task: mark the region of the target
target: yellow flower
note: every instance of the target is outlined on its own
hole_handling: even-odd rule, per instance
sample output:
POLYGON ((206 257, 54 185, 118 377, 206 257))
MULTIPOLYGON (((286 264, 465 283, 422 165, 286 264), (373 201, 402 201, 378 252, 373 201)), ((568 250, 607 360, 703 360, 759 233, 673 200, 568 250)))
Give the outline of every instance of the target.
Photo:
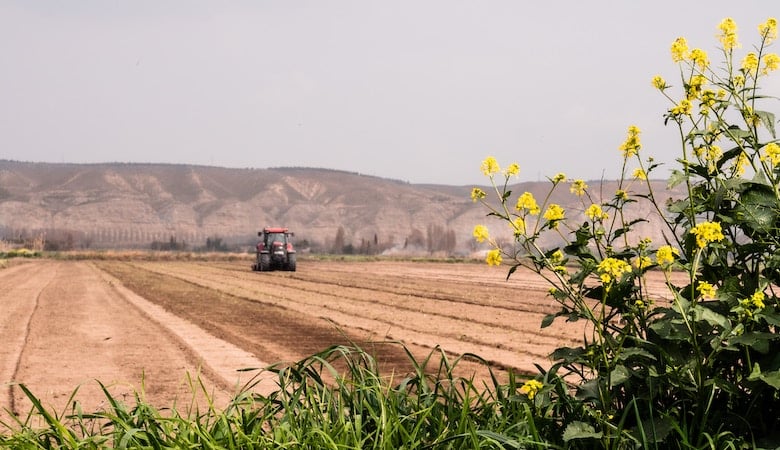
POLYGON ((570 188, 570 192, 578 196, 582 196, 585 192, 588 187, 588 185, 583 181, 585 180, 578 179, 573 182, 570 188))
POLYGON ((482 162, 481 169, 484 175, 489 176, 495 173, 500 172, 500 168, 497 161, 493 156, 488 157, 482 162))
POLYGON ((559 205, 554 203, 549 205, 547 209, 543 215, 543 218, 550 222, 550 226, 553 228, 557 228, 557 222, 564 219, 565 210, 559 205))
POLYGON ((473 231, 473 235, 475 239, 479 242, 484 242, 484 241, 489 239, 489 233, 487 227, 483 225, 476 225, 473 231))
POLYGON ((514 176, 518 174, 519 172, 519 165, 516 163, 512 163, 507 167, 506 172, 505 172, 507 176, 514 176))
POLYGON ((540 210, 535 199, 531 193, 526 191, 519 197, 517 201, 516 208, 519 212, 524 210, 533 215, 539 214, 540 210))
POLYGON ((735 22, 732 18, 726 18, 720 23, 719 28, 721 31, 719 38, 724 50, 728 51, 739 47, 737 36, 737 26, 735 22))
POLYGON ((631 175, 635 178, 641 180, 647 180, 647 176, 644 170, 640 168, 636 168, 631 175))
POLYGON ((494 249, 487 252, 486 258, 486 263, 490 266, 499 266, 502 262, 502 258, 501 253, 499 249, 494 249))
POLYGON ((523 385, 520 389, 520 393, 527 395, 529 400, 533 400, 536 395, 544 386, 542 382, 535 380, 529 380, 523 384, 523 385))
POLYGON ((634 265, 637 269, 642 270, 651 266, 652 264, 652 260, 648 257, 643 255, 638 257, 634 260, 634 265))
POLYGON ((712 299, 716 297, 717 290, 714 286, 707 282, 702 282, 698 283, 697 289, 703 298, 708 299, 712 299))
POLYGON ((608 216, 602 209, 599 205, 595 204, 591 204, 585 211, 585 215, 589 218, 594 221, 601 220, 607 220, 608 216))
POLYGON ((702 87, 706 82, 707 80, 705 76, 701 75, 695 75, 691 77, 691 78, 687 86, 687 96, 688 100, 697 98, 701 95, 702 87))
POLYGON ((552 264, 559 264, 563 261, 565 257, 563 253, 560 249, 558 249, 550 255, 549 259, 552 264))
POLYGON ((777 22, 775 18, 768 18, 767 21, 759 25, 758 29, 760 34, 764 40, 764 44, 768 44, 777 38, 777 22))
POLYGON ((629 200, 628 199, 629 197, 627 192, 626 191, 622 189, 618 189, 615 193, 615 197, 620 200, 623 201, 629 200))
POLYGON ((525 234, 526 230, 525 225, 525 221, 520 217, 516 217, 511 223, 512 229, 513 227, 513 232, 515 236, 519 236, 525 234))
POLYGON ((764 293, 760 291, 756 291, 751 297, 750 300, 753 306, 758 309, 761 309, 765 307, 764 301, 765 297, 764 293))
POLYGON ((759 63, 758 57, 755 52, 748 52, 742 61, 742 65, 741 67, 744 72, 750 74, 754 73, 758 67, 759 63))
POLYGON ((665 245, 658 248, 656 252, 656 257, 657 263, 661 266, 667 266, 671 264, 675 261, 675 256, 679 256, 679 251, 675 248, 668 245, 665 245))
POLYGON ((763 148, 765 155, 761 157, 761 160, 769 160, 772 166, 776 166, 780 161, 780 145, 773 142, 768 144, 763 148))
POLYGON ((739 154, 734 162, 733 168, 735 173, 739 175, 744 175, 746 166, 748 165, 748 156, 744 151, 739 154))
POLYGON ((705 70, 709 65, 709 61, 707 53, 703 50, 696 48, 691 51, 690 56, 692 62, 696 65, 698 65, 701 70, 705 70))
POLYGON ((743 75, 735 75, 733 79, 733 82, 736 87, 739 87, 744 86, 745 82, 745 79, 743 75))
POLYGON ((688 54, 688 47, 686 39, 683 37, 678 37, 673 43, 671 47, 672 58, 674 62, 678 62, 683 61, 687 58, 688 54))
POLYGON ((687 99, 682 99, 676 106, 671 109, 671 114, 676 116, 683 115, 689 115, 692 110, 692 106, 691 102, 687 99))
POLYGON ((772 71, 776 70, 780 65, 780 57, 775 53, 769 53, 762 56, 763 64, 762 74, 765 75, 772 71))
POLYGON ((663 90, 667 87, 665 80, 659 75, 655 75, 652 80, 652 84, 656 89, 663 90))
POLYGON ((622 260, 611 257, 609 257, 602 260, 597 267, 597 270, 600 275, 600 279, 604 284, 608 284, 615 280, 619 280, 623 274, 631 272, 631 265, 622 260))
POLYGON ((471 195, 471 199, 475 202, 478 200, 483 199, 486 197, 486 193, 481 189, 475 186, 472 190, 471 195))
POLYGON ((621 144, 620 149, 623 153, 625 159, 626 158, 631 157, 637 155, 641 147, 639 135, 641 131, 637 126, 631 125, 628 129, 627 137, 623 144, 621 144))
POLYGON ((704 248, 708 243, 712 242, 719 241, 725 238, 722 232, 721 224, 718 222, 702 222, 693 227, 689 232, 695 236, 697 245, 700 248, 704 248))
POLYGON ((566 178, 565 174, 561 173, 557 173, 552 179, 553 184, 557 184, 563 181, 565 181, 566 178))

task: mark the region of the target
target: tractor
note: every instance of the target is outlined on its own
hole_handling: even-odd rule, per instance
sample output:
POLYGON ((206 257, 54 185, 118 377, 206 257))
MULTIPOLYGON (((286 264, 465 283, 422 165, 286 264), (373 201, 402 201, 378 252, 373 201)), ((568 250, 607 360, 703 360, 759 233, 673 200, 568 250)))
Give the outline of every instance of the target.
POLYGON ((292 240, 294 233, 289 232, 288 228, 278 227, 266 227, 257 234, 261 238, 256 247, 256 261, 252 266, 252 271, 266 271, 279 270, 296 271, 296 255, 292 240))

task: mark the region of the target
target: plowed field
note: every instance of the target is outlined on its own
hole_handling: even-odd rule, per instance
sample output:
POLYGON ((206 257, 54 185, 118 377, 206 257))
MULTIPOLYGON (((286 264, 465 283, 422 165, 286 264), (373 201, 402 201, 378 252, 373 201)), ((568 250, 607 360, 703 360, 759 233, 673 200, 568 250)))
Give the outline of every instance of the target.
MULTIPOLYGON (((577 343, 583 334, 570 324, 557 324, 540 330, 542 317, 558 308, 546 294, 548 285, 530 273, 519 271, 507 282, 505 268, 491 268, 481 264, 451 264, 447 263, 298 261, 298 272, 251 272, 248 262, 175 262, 105 261, 75 262, 42 260, 26 262, 0 271, 0 386, 0 408, 25 413, 30 407, 17 383, 24 383, 48 405, 64 409, 75 387, 86 411, 99 406, 105 400, 96 379, 121 399, 142 388, 148 401, 161 406, 189 402, 192 396, 187 376, 199 376, 218 401, 224 400, 253 374, 235 370, 298 360, 335 344, 355 342, 375 354, 388 373, 402 374, 410 367, 402 347, 382 342, 402 341, 417 358, 424 358, 438 346, 451 358, 473 352, 497 367, 534 371, 533 363, 547 364, 547 354, 558 345, 577 343)), ((458 365, 462 373, 486 374, 476 363, 458 365)), ((273 380, 262 383, 258 389, 273 389, 273 380)))

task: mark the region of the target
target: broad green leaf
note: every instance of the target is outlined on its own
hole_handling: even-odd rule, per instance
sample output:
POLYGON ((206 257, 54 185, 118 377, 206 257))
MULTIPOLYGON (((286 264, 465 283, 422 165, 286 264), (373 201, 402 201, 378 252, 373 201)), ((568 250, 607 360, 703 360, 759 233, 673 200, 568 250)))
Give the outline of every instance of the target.
POLYGON ((719 327, 724 330, 730 329, 731 325, 727 317, 715 312, 710 309, 699 304, 696 304, 692 309, 696 321, 704 320, 705 321, 712 326, 719 327))
POLYGON ((755 363, 752 371, 748 379, 752 381, 760 380, 771 386, 776 390, 780 390, 780 371, 762 372, 758 363, 755 363))
POLYGON ((568 442, 575 439, 598 439, 602 437, 603 433, 595 431, 594 427, 592 425, 578 421, 572 421, 566 428, 563 434, 563 438, 565 442, 568 442))
POLYGON ((776 138, 775 127, 775 117, 774 113, 765 111, 754 111, 754 114, 759 117, 762 123, 770 132, 773 138, 776 138))
POLYGON ((625 366, 621 365, 617 365, 610 373, 610 388, 613 388, 622 384, 630 378, 630 374, 628 370, 625 366))

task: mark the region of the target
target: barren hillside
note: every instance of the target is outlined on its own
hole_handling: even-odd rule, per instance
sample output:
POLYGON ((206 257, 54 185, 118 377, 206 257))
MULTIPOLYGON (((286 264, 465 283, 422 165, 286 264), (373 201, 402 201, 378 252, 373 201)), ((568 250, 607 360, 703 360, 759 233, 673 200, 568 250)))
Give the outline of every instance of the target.
MULTIPOLYGON (((462 254, 478 250, 471 237, 473 225, 484 222, 500 230, 501 224, 485 218, 485 211, 468 197, 472 186, 421 185, 334 170, 303 168, 235 169, 199 166, 148 164, 59 164, 0 161, 0 239, 11 240, 44 235, 61 248, 149 248, 153 242, 176 242, 196 249, 215 237, 235 248, 250 248, 258 229, 265 225, 284 225, 295 231, 298 242, 307 244, 315 249, 330 250, 339 229, 343 227, 344 243, 358 250, 367 247, 375 251, 428 251, 439 235, 447 234, 454 238, 447 249, 462 254)), ((573 216, 582 208, 567 189, 560 189, 555 201, 569 207, 573 216)), ((512 188, 517 193, 528 190, 541 197, 549 186, 545 183, 523 183, 512 188)), ((589 182, 593 192, 611 196, 615 188, 614 183, 589 182)), ((659 230, 650 223, 642 233, 655 237, 659 230)), ((639 207, 632 212, 637 216, 651 217, 650 213, 639 207)), ((664 182, 656 182, 658 189, 663 192, 664 182)))

